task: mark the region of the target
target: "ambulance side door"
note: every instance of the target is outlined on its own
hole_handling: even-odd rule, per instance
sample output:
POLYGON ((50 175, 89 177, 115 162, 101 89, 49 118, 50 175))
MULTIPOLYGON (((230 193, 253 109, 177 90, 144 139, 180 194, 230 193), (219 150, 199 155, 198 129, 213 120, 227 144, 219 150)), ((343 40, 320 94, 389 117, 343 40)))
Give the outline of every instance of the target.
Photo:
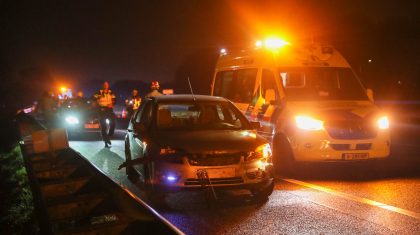
POLYGON ((258 120, 259 120, 261 124, 261 128, 259 129, 259 133, 268 139, 271 140, 273 134, 276 127, 273 124, 273 115, 276 115, 278 110, 278 106, 270 103, 280 100, 280 94, 278 85, 275 79, 275 74, 273 70, 267 68, 263 68, 261 74, 261 97, 264 101, 264 103, 259 110, 258 116, 258 120))

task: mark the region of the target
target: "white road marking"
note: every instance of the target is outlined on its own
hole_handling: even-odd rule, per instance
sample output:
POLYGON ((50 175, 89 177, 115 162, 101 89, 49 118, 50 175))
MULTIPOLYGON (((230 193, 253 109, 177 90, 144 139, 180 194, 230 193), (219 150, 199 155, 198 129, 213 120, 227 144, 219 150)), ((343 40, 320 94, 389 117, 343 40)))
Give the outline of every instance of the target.
POLYGON ((310 188, 320 191, 324 192, 350 200, 357 202, 366 204, 372 206, 378 207, 383 209, 397 213, 417 219, 420 219, 420 213, 418 213, 389 205, 369 199, 352 195, 334 190, 329 188, 309 183, 298 180, 292 179, 281 178, 281 180, 291 183, 310 188))

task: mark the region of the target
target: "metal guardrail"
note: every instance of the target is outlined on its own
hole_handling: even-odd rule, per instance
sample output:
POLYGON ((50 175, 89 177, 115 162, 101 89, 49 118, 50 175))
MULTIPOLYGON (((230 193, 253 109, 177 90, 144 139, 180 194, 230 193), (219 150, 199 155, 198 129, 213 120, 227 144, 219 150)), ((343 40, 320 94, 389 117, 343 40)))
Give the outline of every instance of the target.
POLYGON ((19 114, 17 118, 22 139, 20 143, 34 199, 35 208, 41 234, 184 234, 143 201, 111 179, 80 154, 70 148, 62 150, 39 153, 34 153, 32 145, 31 132, 38 130, 47 130, 29 115, 19 114))

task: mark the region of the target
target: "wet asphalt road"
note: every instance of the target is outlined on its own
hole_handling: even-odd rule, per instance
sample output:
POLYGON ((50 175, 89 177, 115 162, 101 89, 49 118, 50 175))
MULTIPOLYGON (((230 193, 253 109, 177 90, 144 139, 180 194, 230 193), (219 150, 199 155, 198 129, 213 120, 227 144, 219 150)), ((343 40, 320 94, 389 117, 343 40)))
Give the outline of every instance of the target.
MULTIPOLYGON (((420 130, 414 126, 402 126, 393 137, 392 154, 390 159, 384 162, 364 162, 348 164, 324 164, 300 165, 298 171, 291 175, 277 176, 275 190, 266 204, 258 205, 250 200, 247 194, 240 192, 230 192, 220 195, 217 202, 208 200, 208 192, 188 192, 172 194, 166 197, 171 209, 158 211, 186 234, 420 234, 420 130)), ((112 149, 104 148, 103 142, 98 140, 99 136, 94 134, 86 135, 79 139, 71 141, 70 145, 115 180, 144 200, 148 201, 142 186, 127 179, 124 170, 116 170, 124 160, 123 131, 119 130, 114 138, 112 149)))

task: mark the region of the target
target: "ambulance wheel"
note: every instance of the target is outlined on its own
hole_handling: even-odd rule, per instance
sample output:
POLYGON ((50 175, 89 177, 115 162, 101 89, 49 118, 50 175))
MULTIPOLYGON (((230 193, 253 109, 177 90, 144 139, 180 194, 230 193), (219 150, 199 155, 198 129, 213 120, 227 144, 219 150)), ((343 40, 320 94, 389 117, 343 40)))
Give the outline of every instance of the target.
POLYGON ((291 174, 295 166, 295 161, 291 147, 289 142, 285 136, 283 135, 277 135, 274 140, 273 143, 273 163, 276 173, 285 174, 291 174))

